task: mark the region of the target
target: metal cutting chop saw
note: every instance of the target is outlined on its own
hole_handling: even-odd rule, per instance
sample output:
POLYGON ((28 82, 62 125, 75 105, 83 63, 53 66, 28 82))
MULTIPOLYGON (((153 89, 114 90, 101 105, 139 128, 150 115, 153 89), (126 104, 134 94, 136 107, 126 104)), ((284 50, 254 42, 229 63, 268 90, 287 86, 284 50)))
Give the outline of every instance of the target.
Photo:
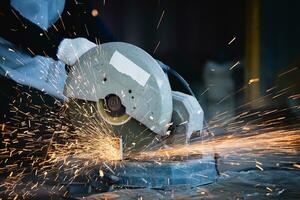
POLYGON ((91 49, 81 56, 69 72, 64 91, 65 96, 70 99, 88 102, 95 105, 97 116, 111 126, 123 141, 125 151, 134 151, 147 148, 157 141, 161 141, 165 138, 173 138, 168 142, 188 142, 193 133, 202 131, 204 114, 202 109, 195 97, 181 92, 172 91, 168 77, 164 70, 166 71, 166 67, 143 50, 131 44, 119 42, 114 42, 110 43, 105 43, 91 49))

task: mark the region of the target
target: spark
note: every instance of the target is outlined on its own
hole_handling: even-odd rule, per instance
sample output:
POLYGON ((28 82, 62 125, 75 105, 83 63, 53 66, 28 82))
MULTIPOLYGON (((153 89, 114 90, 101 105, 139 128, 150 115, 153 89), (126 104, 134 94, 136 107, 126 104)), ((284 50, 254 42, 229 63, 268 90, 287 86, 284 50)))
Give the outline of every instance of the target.
POLYGON ((120 141, 111 130, 110 126, 101 120, 91 117, 95 112, 95 107, 86 106, 72 101, 65 104, 55 101, 58 112, 50 110, 46 105, 31 105, 31 99, 36 98, 34 93, 21 92, 15 99, 12 104, 12 108, 11 112, 17 115, 8 122, 1 124, 2 130, 2 144, 7 144, 0 149, 0 155, 5 165, 0 165, 0 171, 4 174, 9 173, 1 184, 6 190, 0 193, 6 192, 10 196, 17 194, 14 190, 19 185, 24 185, 21 180, 32 172, 36 176, 42 179, 32 184, 27 184, 27 190, 32 192, 22 194, 27 197, 33 195, 33 191, 39 187, 43 187, 44 182, 54 173, 58 173, 60 169, 64 169, 65 173, 70 174, 65 177, 71 182, 74 178, 87 172, 89 168, 98 164, 105 162, 110 162, 120 160, 120 141), (68 115, 74 117, 74 123, 78 123, 76 128, 64 117, 68 115), (24 110, 20 105, 26 103, 32 111, 24 110), (22 156, 22 160, 14 158, 18 155, 22 156), (44 130, 41 136, 40 129, 44 130), (39 113, 43 111, 45 115, 39 113), (70 107, 69 103, 73 104, 70 107))
POLYGON ((266 187, 267 190, 271 192, 273 192, 273 191, 270 187, 266 187))
POLYGON ((23 22, 18 16, 12 8, 11 10, 12 12, 17 19, 18 21, 19 19, 19 21, 25 29, 27 28, 23 22))
POLYGON ((235 38, 234 36, 232 40, 228 42, 228 45, 230 45, 236 40, 236 36, 235 38))
POLYGON ((207 92, 208 92, 210 88, 209 87, 205 89, 200 95, 201 96, 202 96, 207 92))
POLYGON ((262 171, 263 171, 263 169, 260 165, 256 164, 255 166, 262 171))
POLYGON ((180 126, 188 123, 188 121, 185 121, 179 124, 177 125, 180 126))
POLYGON ((289 96, 290 99, 296 100, 300 98, 300 94, 297 94, 289 96))
POLYGON ((157 50, 160 45, 160 41, 159 40, 153 52, 153 54, 155 54, 157 50))
POLYGON ((99 174, 101 178, 102 177, 104 176, 104 172, 101 170, 99 170, 99 174))
POLYGON ((288 70, 279 74, 278 77, 281 77, 287 74, 296 70, 298 70, 298 67, 294 67, 294 68, 288 70))
POLYGON ((249 80, 248 83, 249 85, 253 83, 255 83, 259 81, 259 78, 253 78, 249 80))
POLYGON ((58 10, 57 13, 59 16, 59 18, 63 28, 63 30, 66 30, 62 17, 60 13, 59 12, 58 10))
MULTIPOLYGON (((284 153, 294 155, 297 151, 300 146, 300 130, 278 130, 274 131, 265 131, 261 134, 249 134, 248 136, 232 134, 231 135, 221 136, 212 140, 197 142, 193 143, 189 145, 170 145, 170 148, 166 149, 160 149, 153 151, 149 151, 141 152, 133 156, 136 159, 144 160, 151 159, 165 159, 165 155, 168 159, 173 156, 184 156, 196 154, 201 154, 205 155, 208 154, 217 153, 225 157, 232 155, 251 155, 252 157, 270 155, 268 154, 284 153), (256 155, 255 155, 251 152, 256 152, 256 155)), ((256 161, 256 167, 261 170, 263 170, 261 162, 256 161)))
POLYGON ((91 12, 91 14, 93 17, 97 17, 99 15, 99 11, 97 9, 93 9, 91 12))
POLYGON ((229 68, 229 70, 231 70, 236 67, 236 66, 240 64, 240 61, 237 61, 236 63, 229 68))
POLYGON ((165 13, 165 10, 163 10, 163 11, 158 22, 156 29, 158 29, 159 28, 165 13))
POLYGON ((294 163, 293 166, 297 168, 300 168, 300 164, 298 164, 294 163))

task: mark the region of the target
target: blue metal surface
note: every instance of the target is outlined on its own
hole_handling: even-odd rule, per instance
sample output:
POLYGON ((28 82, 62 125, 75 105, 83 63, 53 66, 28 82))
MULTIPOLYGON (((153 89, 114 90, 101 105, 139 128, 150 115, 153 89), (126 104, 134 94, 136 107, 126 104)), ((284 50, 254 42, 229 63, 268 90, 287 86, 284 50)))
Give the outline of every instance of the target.
POLYGON ((119 165, 114 170, 116 174, 120 179, 119 185, 127 187, 142 187, 162 189, 170 187, 182 186, 189 187, 194 187, 211 183, 215 181, 218 175, 215 164, 215 160, 213 156, 208 156, 189 160, 177 161, 165 161, 161 162, 153 161, 146 162, 136 161, 126 161, 119 165))

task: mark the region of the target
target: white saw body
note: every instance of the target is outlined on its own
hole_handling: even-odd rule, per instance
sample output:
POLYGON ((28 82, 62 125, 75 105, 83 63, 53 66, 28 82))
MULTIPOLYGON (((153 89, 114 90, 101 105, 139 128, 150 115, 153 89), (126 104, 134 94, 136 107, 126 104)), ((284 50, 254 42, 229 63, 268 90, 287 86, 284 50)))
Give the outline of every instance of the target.
POLYGON ((202 109, 195 97, 181 92, 172 91, 168 77, 154 58, 140 48, 127 43, 117 42, 112 42, 99 45, 89 50, 81 56, 69 72, 64 91, 64 95, 70 99, 81 100, 95 103, 98 112, 101 119, 114 127, 118 128, 125 143, 130 144, 135 143, 134 140, 138 135, 139 140, 143 140, 147 141, 142 145, 149 145, 154 138, 153 135, 161 137, 178 134, 183 135, 185 142, 188 142, 193 132, 202 132, 204 114, 202 109), (149 135, 144 135, 146 129, 151 132, 150 140, 145 140, 149 135), (133 126, 143 126, 139 131, 132 129, 128 131, 133 126), (132 139, 126 141, 130 136, 132 139))

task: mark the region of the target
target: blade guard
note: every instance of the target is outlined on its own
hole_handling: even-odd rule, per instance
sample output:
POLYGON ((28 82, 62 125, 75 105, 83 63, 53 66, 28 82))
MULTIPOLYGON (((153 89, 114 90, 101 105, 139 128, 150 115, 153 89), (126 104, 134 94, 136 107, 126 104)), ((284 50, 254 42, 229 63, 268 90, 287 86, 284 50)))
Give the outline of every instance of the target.
POLYGON ((162 135, 167 134, 168 124, 171 120, 172 114, 172 97, 171 88, 167 77, 158 64, 150 55, 141 49, 133 45, 120 42, 113 42, 111 43, 106 43, 91 49, 81 56, 69 72, 64 89, 64 95, 71 98, 97 102, 101 99, 105 99, 106 95, 115 94, 120 98, 122 103, 126 108, 126 113, 156 133, 162 135))

